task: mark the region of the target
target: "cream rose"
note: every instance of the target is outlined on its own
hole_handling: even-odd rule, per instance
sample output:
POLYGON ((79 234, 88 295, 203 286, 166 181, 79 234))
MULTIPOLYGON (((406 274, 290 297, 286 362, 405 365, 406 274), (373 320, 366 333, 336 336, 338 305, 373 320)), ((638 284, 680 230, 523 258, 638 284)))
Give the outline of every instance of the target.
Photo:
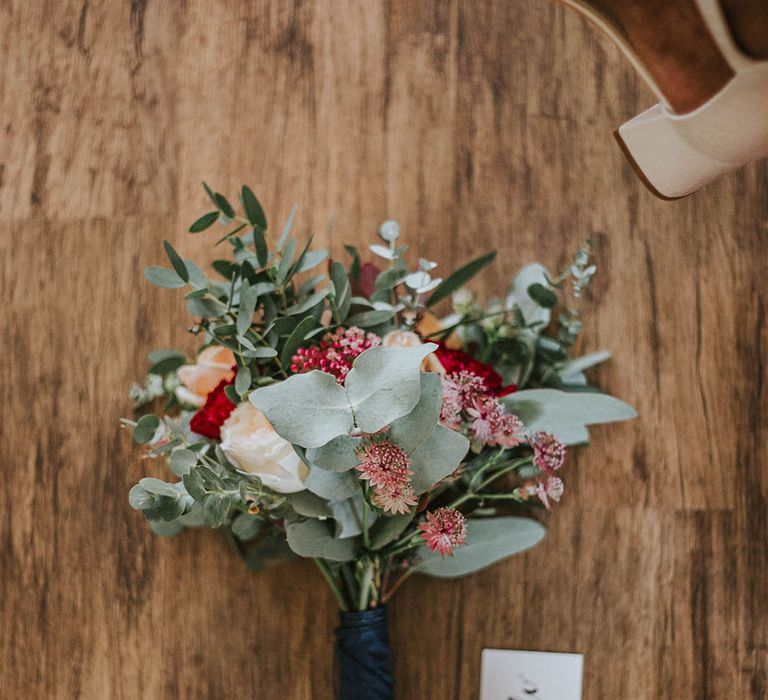
MULTIPOLYGON (((387 333, 382 340, 382 346, 387 347, 405 347, 403 348, 417 347, 424 344, 419 335, 412 331, 397 330, 387 333)), ((430 353, 424 360, 422 364, 422 370, 440 374, 444 374, 445 370, 437 358, 434 353, 430 353)))
POLYGON ((196 364, 181 366, 176 374, 183 385, 176 389, 177 396, 181 401, 196 406, 202 406, 208 394, 223 380, 231 380, 234 375, 232 368, 235 363, 235 357, 231 350, 222 346, 209 346, 199 354, 196 364))
POLYGON ((290 443, 277 434, 262 412, 248 402, 243 402, 238 405, 221 427, 221 446, 225 454, 237 467, 260 477, 264 485, 280 493, 292 493, 304 490, 303 481, 308 475, 308 469, 296 453, 290 443))

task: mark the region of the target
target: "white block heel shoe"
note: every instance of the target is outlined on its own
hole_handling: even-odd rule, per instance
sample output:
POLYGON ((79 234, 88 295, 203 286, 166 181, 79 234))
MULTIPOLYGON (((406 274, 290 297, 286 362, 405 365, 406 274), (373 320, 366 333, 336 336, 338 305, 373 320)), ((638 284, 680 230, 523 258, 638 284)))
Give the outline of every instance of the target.
POLYGON ((717 93, 695 109, 684 114, 676 114, 620 31, 592 8, 579 0, 565 0, 586 14, 618 43, 640 74, 659 97, 659 103, 621 126, 615 133, 620 146, 646 185, 658 196, 665 199, 675 199, 689 195, 722 174, 755 160, 768 157, 768 60, 752 60, 738 48, 729 28, 718 0, 696 0, 699 11, 720 52, 733 71, 732 77, 717 93))

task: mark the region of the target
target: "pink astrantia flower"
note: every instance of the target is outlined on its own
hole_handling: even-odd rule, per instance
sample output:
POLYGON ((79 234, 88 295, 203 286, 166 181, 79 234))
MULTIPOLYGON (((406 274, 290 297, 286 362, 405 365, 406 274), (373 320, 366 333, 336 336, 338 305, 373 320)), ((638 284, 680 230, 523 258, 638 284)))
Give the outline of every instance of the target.
POLYGON ((385 439, 368 442, 358 452, 358 457, 362 461, 356 468, 361 474, 361 478, 368 481, 373 487, 380 486, 387 488, 401 487, 409 482, 409 478, 411 473, 409 469, 410 463, 408 456, 401 448, 385 439))
POLYGON ((545 432, 536 432, 530 441, 534 451, 533 461, 541 470, 547 474, 552 475, 563 465, 566 453, 565 446, 552 434, 545 432))
POLYGON ((410 483, 391 487, 381 486, 375 487, 372 498, 374 504, 381 508, 386 512, 394 514, 405 514, 409 512, 412 506, 415 506, 418 502, 410 483))
POLYGON ((381 338, 373 333, 368 333, 357 327, 352 326, 348 328, 339 328, 334 333, 326 333, 319 345, 305 348, 299 348, 292 358, 291 371, 295 373, 301 373, 318 370, 334 375, 341 384, 351 368, 356 357, 365 351, 381 344, 381 338))
POLYGON ((523 423, 515 416, 510 414, 488 387, 485 378, 465 370, 461 370, 444 376, 442 380, 442 404, 440 420, 442 424, 454 430, 461 430, 464 420, 469 423, 468 429, 471 437, 489 446, 502 446, 509 449, 525 442, 526 438, 523 423))
POLYGON ((564 485, 561 479, 557 477, 551 476, 545 481, 539 481, 528 486, 528 493, 532 495, 536 495, 546 508, 551 510, 550 499, 559 502, 564 492, 564 485))
POLYGON ((426 514, 426 521, 418 526, 422 537, 432 551, 439 551, 441 557, 453 554, 453 548, 465 544, 466 534, 466 524, 464 515, 455 509, 446 507, 442 507, 426 514))
POLYGON ((462 413, 466 408, 474 403, 475 399, 487 396, 488 392, 485 382, 481 377, 464 370, 445 375, 441 379, 443 404, 442 404, 440 420, 446 427, 457 430, 461 427, 462 413))
POLYGON ((508 449, 517 446, 525 441, 524 425, 517 416, 508 413, 502 404, 494 397, 487 396, 485 397, 476 397, 473 404, 465 409, 471 421, 470 428, 474 438, 490 446, 502 446, 508 449))

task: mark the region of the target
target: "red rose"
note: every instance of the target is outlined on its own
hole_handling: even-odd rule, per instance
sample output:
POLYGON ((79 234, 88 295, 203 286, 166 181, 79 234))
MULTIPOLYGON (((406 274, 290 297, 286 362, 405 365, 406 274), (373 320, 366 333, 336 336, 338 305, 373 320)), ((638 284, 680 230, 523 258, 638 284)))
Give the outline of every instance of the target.
POLYGON ((199 411, 195 413, 190 422, 191 429, 196 433, 212 439, 220 440, 220 429, 235 408, 235 404, 230 401, 225 392, 225 387, 232 384, 232 381, 222 380, 207 397, 204 405, 199 411))
POLYGON ((503 379, 491 366, 477 360, 469 354, 459 350, 448 349, 441 341, 435 354, 448 375, 449 374, 462 371, 466 371, 482 378, 488 390, 497 397, 502 397, 515 392, 518 387, 514 384, 503 386, 503 379))

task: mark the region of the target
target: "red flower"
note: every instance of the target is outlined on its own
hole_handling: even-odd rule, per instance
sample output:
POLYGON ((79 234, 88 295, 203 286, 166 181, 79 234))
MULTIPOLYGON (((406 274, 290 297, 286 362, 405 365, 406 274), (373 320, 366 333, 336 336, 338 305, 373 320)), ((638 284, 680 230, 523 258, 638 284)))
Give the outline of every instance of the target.
POLYGON ((491 366, 477 360, 467 353, 462 351, 449 349, 441 342, 435 354, 448 375, 465 371, 482 378, 488 391, 497 397, 502 397, 517 391, 517 386, 513 384, 504 387, 502 378, 491 366))
POLYGON ((235 404, 230 401, 225 392, 225 387, 232 384, 232 381, 222 380, 207 397, 204 405, 199 411, 195 413, 190 422, 190 428, 196 433, 215 440, 220 440, 220 429, 235 408, 235 404))
POLYGON ((351 279, 351 288, 353 296, 361 296, 370 299, 376 291, 375 284, 377 278, 381 271, 374 263, 366 262, 361 267, 359 276, 356 280, 353 276, 351 279))

